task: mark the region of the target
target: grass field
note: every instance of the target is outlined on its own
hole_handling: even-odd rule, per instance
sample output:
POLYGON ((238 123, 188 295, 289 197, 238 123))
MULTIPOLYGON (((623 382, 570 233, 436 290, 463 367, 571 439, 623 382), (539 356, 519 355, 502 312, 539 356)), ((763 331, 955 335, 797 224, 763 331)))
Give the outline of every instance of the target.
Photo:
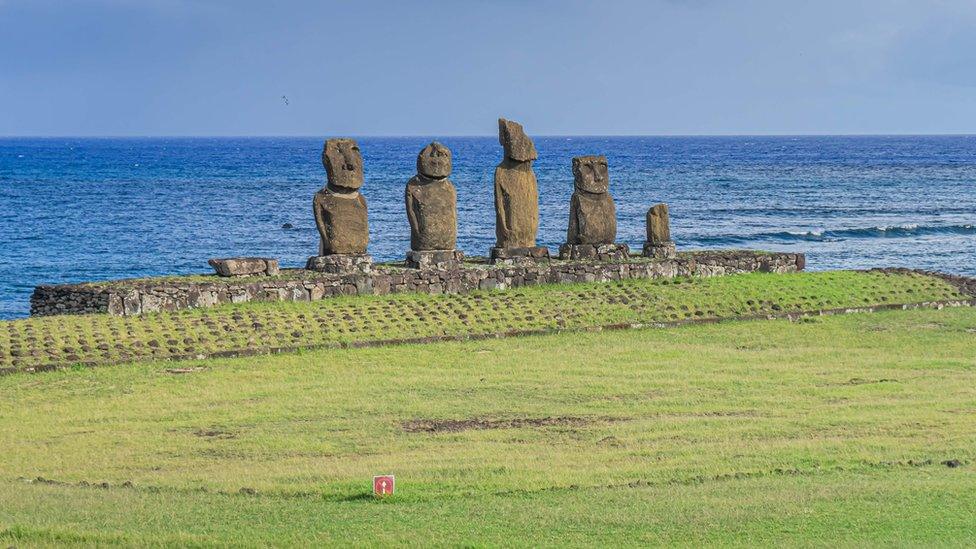
POLYGON ((99 315, 43 317, 0 323, 0 368, 15 369, 124 362, 133 360, 205 356, 224 353, 257 353, 280 348, 310 347, 391 340, 506 334, 511 332, 584 328, 617 324, 676 322, 867 306, 972 299, 941 278, 914 274, 839 271, 789 274, 750 274, 724 277, 632 280, 604 284, 535 286, 514 290, 438 296, 407 294, 337 298, 310 303, 260 303, 130 317, 99 315))
POLYGON ((288 544, 613 545, 670 544, 910 545, 973 546, 976 532, 976 310, 965 308, 819 317, 796 323, 780 320, 359 349, 330 349, 272 356, 183 362, 155 362, 0 377, 0 545, 181 545, 288 544), (368 496, 372 474, 395 473, 398 493, 380 502, 368 496))

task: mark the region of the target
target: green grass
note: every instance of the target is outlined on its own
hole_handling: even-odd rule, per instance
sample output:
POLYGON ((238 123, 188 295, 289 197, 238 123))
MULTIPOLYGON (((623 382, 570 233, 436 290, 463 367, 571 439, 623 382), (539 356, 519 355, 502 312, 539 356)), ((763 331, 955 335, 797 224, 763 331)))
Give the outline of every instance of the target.
POLYGON ((764 321, 361 349, 330 349, 286 355, 184 362, 142 362, 124 366, 0 377, 0 543, 21 546, 61 544, 188 545, 287 544, 612 545, 665 544, 909 545, 972 546, 976 535, 976 310, 964 308, 824 317, 802 322, 764 321), (367 496, 372 474, 396 473, 399 494, 381 502, 367 496), (441 426, 468 427, 449 431, 423 430, 441 426))
POLYGON ((892 304, 970 299, 942 279, 915 274, 888 274, 877 272, 825 272, 788 274, 751 274, 723 277, 625 281, 602 284, 549 285, 494 292, 434 296, 414 294, 347 297, 308 303, 260 303, 130 317, 99 315, 45 317, 0 323, 0 368, 16 369, 84 363, 91 364, 241 352, 263 352, 271 349, 320 346, 401 339, 471 336, 533 330, 577 329, 615 324, 670 322, 892 304))

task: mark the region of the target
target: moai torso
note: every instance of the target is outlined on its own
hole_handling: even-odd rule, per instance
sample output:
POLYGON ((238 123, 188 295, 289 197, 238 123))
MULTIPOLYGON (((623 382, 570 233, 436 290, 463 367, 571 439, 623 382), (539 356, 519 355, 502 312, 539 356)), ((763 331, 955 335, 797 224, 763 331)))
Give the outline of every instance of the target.
POLYGON ((575 190, 571 198, 569 222, 567 237, 567 244, 586 244, 597 245, 614 243, 616 235, 615 205, 609 191, 609 178, 606 158, 602 156, 590 156, 573 158, 573 169, 575 190))
POLYGON ((448 148, 435 142, 424 148, 418 156, 417 165, 418 174, 407 183, 405 194, 406 209, 411 228, 411 249, 417 251, 442 250, 454 250, 456 246, 457 228, 456 189, 448 178, 451 171, 451 154, 448 148))
POLYGON ((538 193, 536 177, 532 169, 532 161, 537 158, 536 148, 519 124, 503 119, 499 119, 499 140, 505 151, 505 158, 496 168, 494 178, 494 192, 496 212, 496 248, 526 248, 535 246, 539 220, 538 193))
POLYGON ((313 200, 313 207, 317 226, 321 237, 319 255, 344 254, 365 254, 368 243, 368 221, 366 200, 360 192, 336 193, 327 188, 317 192, 313 200))
POLYGON ((368 231, 367 205, 365 199, 359 190, 363 183, 363 171, 362 160, 358 145, 352 139, 331 139, 326 141, 322 156, 328 179, 328 185, 314 195, 313 202, 313 211, 320 237, 319 255, 344 254, 365 254, 369 240, 368 231))
POLYGON ((651 207, 646 214, 646 233, 647 242, 657 245, 664 244, 671 242, 669 219, 669 207, 665 204, 661 203, 651 207))

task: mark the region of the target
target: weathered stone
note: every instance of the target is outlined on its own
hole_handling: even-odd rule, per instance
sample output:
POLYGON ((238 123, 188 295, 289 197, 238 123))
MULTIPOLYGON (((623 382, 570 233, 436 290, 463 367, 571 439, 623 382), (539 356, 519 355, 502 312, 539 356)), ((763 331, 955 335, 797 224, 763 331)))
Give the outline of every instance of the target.
POLYGON ((428 270, 440 270, 438 271, 457 269, 461 266, 464 257, 462 252, 452 249, 447 250, 411 250, 407 252, 406 261, 406 266, 410 268, 428 270))
MULTIPOLYGON (((310 259, 311 267, 346 269, 345 273, 297 271, 244 284, 231 279, 190 280, 175 283, 170 279, 149 279, 138 281, 118 281, 107 286, 83 284, 37 286, 30 300, 32 316, 103 313, 125 315, 257 301, 317 300, 345 294, 371 294, 392 292, 442 292, 461 293, 481 289, 503 289, 525 285, 561 282, 585 282, 684 276, 709 276, 760 271, 779 273, 798 272, 805 264, 803 254, 738 251, 710 251, 683 253, 674 258, 650 260, 635 258, 619 262, 549 261, 541 256, 543 249, 523 250, 524 257, 515 256, 511 250, 504 250, 500 265, 491 266, 462 264, 455 269, 403 269, 402 264, 373 266, 367 256, 356 257, 336 255, 310 259)), ((597 253, 608 252, 612 247, 593 246, 597 253)), ((976 292, 976 284, 969 279, 969 292, 976 292)), ((612 245, 620 250, 624 245, 612 245)))
POLYGON ((322 154, 322 161, 327 173, 329 187, 340 192, 349 192, 357 190, 363 185, 364 179, 363 162, 358 144, 353 139, 328 139, 325 143, 322 154))
POLYGON ((450 173, 450 151, 445 147, 435 142, 427 146, 418 156, 418 174, 407 183, 405 194, 406 210, 411 229, 411 249, 415 251, 432 250, 453 250, 456 246, 457 230, 456 189, 447 177, 450 173), (442 162, 446 155, 446 164, 442 162), (434 177, 434 173, 443 175, 434 177))
POLYGON ((441 179, 450 176, 452 169, 452 155, 449 148, 437 142, 432 142, 423 149, 419 154, 417 158, 417 173, 431 179, 441 179))
POLYGON ((519 123, 501 118, 498 120, 499 126, 499 142, 504 148, 505 158, 518 162, 531 161, 537 159, 538 155, 533 142, 525 133, 523 128, 519 123))
POLYGON ((539 222, 537 181, 530 162, 516 162, 506 159, 496 169, 494 177, 494 188, 496 212, 496 248, 520 248, 535 247, 539 222))
POLYGON ((667 204, 662 203, 653 206, 649 209, 646 215, 646 237, 648 243, 655 244, 663 244, 671 242, 669 222, 669 210, 667 204))
POLYGON ((588 156, 574 157, 572 160, 572 169, 574 176, 574 184, 576 190, 595 194, 604 194, 608 192, 609 188, 609 179, 608 164, 605 156, 600 155, 598 156, 588 156))
POLYGON ((369 274, 372 270, 373 261, 369 255, 363 254, 329 254, 327 255, 313 256, 309 258, 306 264, 306 270, 337 274, 369 274))
POLYGON ((629 258, 629 247, 625 244, 602 244, 598 245, 588 244, 563 244, 559 250, 559 258, 563 260, 587 260, 608 262, 625 260, 629 258))
POLYGON ((264 275, 273 276, 279 274, 279 264, 277 259, 269 258, 247 257, 240 257, 236 258, 215 258, 208 261, 209 265, 213 267, 218 275, 226 277, 235 276, 245 276, 264 275))
POLYGON ((649 242, 645 242, 643 246, 643 250, 642 252, 644 256, 659 259, 670 259, 676 257, 676 248, 674 242, 667 242, 659 244, 649 242))
POLYGON ((319 255, 338 254, 365 254, 369 239, 367 204, 362 194, 356 191, 349 193, 338 193, 329 188, 325 188, 316 193, 313 199, 313 211, 320 236, 319 255))
POLYGON ((567 244, 589 244, 593 245, 612 244, 616 237, 617 226, 616 228, 615 205, 610 194, 596 194, 577 191, 571 196, 569 223, 567 234, 567 244))

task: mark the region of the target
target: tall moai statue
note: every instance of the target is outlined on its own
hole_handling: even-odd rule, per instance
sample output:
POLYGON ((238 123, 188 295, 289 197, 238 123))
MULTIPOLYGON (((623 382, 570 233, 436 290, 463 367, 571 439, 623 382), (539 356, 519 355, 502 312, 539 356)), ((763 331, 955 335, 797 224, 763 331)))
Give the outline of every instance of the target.
POLYGON ((411 249, 407 254, 406 263, 409 268, 430 269, 446 269, 459 267, 464 255, 456 249, 457 229, 456 190, 449 178, 452 168, 452 157, 450 149, 440 143, 432 142, 421 151, 417 158, 417 175, 408 181, 405 191, 406 210, 411 229, 411 249))
POLYGON ((646 240, 643 246, 643 256, 661 259, 674 258, 676 254, 675 244, 672 240, 670 234, 669 208, 667 204, 661 203, 651 207, 646 214, 646 240))
POLYGON ((539 211, 537 181, 531 165, 538 155, 534 145, 519 123, 499 118, 499 141, 504 149, 504 159, 496 168, 494 176, 494 194, 496 213, 496 244, 490 251, 491 262, 514 263, 528 261, 548 260, 549 253, 547 248, 535 245, 539 222, 539 211))
POLYGON ((366 253, 369 238, 366 200, 359 191, 364 182, 363 163, 358 143, 351 139, 328 139, 323 147, 322 160, 327 176, 327 185, 315 194, 313 200, 313 211, 320 238, 319 255, 309 258, 306 269, 337 273, 366 273, 371 270, 372 260, 366 253))
POLYGON ((566 244, 560 246, 560 259, 590 259, 603 260, 626 259, 629 254, 629 248, 623 244, 615 244, 617 230, 615 205, 609 191, 609 174, 606 156, 585 156, 573 158, 572 165, 574 177, 574 192, 571 198, 566 244))

